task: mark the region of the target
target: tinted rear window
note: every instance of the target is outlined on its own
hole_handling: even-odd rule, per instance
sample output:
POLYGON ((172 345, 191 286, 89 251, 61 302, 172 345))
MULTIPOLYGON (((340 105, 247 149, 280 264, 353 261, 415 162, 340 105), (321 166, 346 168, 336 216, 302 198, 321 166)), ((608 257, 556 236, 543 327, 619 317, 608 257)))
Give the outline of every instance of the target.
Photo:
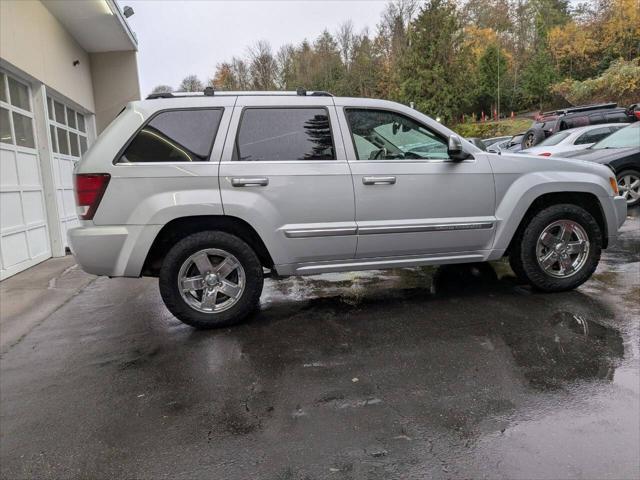
POLYGON ((234 160, 249 161, 309 160, 335 160, 335 153, 328 114, 326 108, 248 108, 243 112, 234 150, 234 160))
POLYGON ((131 142, 120 159, 118 163, 177 162, 187 162, 208 161, 212 145, 223 113, 222 109, 195 109, 193 110, 177 110, 162 112, 151 119, 137 134, 131 142))

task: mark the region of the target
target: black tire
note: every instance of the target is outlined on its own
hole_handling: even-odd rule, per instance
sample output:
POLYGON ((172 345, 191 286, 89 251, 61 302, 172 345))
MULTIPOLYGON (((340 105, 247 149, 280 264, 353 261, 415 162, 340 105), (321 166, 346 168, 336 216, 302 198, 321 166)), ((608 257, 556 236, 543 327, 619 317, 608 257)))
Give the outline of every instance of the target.
POLYGON ((521 142, 521 146, 522 150, 533 147, 541 142, 546 138, 543 130, 539 128, 530 128, 524 135, 521 142))
MULTIPOLYGON (((619 186, 620 187, 623 180, 627 177, 633 176, 635 178, 640 179, 640 171, 632 169, 625 169, 616 175, 616 180, 619 186)), ((628 207, 632 207, 636 206, 640 204, 640 197, 634 201, 628 201, 627 204, 628 207)), ((623 194, 622 190, 620 193, 623 194)))
POLYGON ((167 254, 162 264, 159 277, 159 286, 161 295, 166 306, 173 315, 184 323, 196 328, 204 329, 225 327, 239 323, 257 308, 263 285, 263 272, 261 264, 256 254, 244 241, 237 237, 223 232, 213 231, 205 231, 190 235, 176 243, 167 254), (226 310, 219 312, 202 312, 195 309, 183 299, 178 286, 178 277, 181 266, 192 255, 201 249, 216 248, 232 254, 243 267, 245 275, 245 285, 244 290, 235 304, 226 310))
POLYGON ((511 267, 520 279, 525 280, 537 289, 546 292, 558 292, 574 289, 589 279, 597 267, 600 258, 602 246, 602 234, 598 224, 591 214, 582 208, 572 204, 557 204, 544 209, 539 212, 517 233, 513 243, 509 259, 511 267), (545 272, 538 262, 536 254, 536 247, 538 239, 546 227, 559 220, 571 220, 579 224, 585 231, 588 237, 589 245, 589 251, 584 265, 570 276, 563 278, 557 278, 545 272))

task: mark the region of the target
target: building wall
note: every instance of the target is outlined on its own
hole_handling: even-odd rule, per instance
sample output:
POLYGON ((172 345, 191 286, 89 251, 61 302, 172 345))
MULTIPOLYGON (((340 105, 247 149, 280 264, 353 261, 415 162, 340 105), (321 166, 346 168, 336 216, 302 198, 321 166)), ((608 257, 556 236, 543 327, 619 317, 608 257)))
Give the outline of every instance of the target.
POLYGON ((95 113, 95 108, 89 56, 41 2, 37 0, 0 0, 0 57, 26 73, 36 78, 87 110, 95 113), (75 60, 80 61, 77 66, 72 65, 75 60))
POLYGON ((116 116, 128 102, 140 99, 140 93, 136 53, 135 51, 118 51, 112 52, 90 53, 91 72, 93 83, 97 134, 99 134, 116 116))

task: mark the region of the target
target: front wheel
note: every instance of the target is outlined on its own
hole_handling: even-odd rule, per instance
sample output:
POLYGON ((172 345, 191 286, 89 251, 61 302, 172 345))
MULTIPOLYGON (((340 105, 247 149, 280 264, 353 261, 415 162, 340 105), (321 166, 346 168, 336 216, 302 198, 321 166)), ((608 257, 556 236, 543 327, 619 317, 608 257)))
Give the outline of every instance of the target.
POLYGON ((548 207, 535 215, 517 238, 510 256, 510 262, 514 271, 518 276, 522 277, 537 289, 548 292, 571 290, 588 280, 597 267, 600 258, 602 245, 602 235, 598 224, 591 214, 582 208, 571 204, 562 204, 548 207))
POLYGON ((635 170, 628 169, 617 174, 617 179, 620 195, 624 196, 627 202, 627 206, 630 207, 640 204, 640 172, 635 170))
POLYGON ((246 317, 258 304, 263 285, 263 273, 261 264, 254 251, 241 239, 223 232, 206 231, 190 235, 176 243, 164 259, 159 276, 159 284, 161 295, 166 306, 180 321, 197 328, 218 328, 238 323, 246 317))

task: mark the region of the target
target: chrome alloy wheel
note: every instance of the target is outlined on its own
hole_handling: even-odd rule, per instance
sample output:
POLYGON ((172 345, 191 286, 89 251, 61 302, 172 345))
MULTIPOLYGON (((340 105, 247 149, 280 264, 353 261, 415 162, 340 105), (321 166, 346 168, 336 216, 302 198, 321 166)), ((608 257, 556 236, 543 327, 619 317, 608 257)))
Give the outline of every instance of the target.
POLYGON ((525 138, 524 145, 525 148, 530 148, 534 146, 535 136, 533 133, 529 133, 525 138))
POLYGON ((571 220, 560 220, 552 223, 545 228, 538 238, 536 246, 536 257, 539 265, 548 275, 558 278, 567 278, 578 272, 586 263, 589 253, 590 245, 587 233, 581 225, 571 220))
POLYGON ((618 178, 618 186, 620 195, 624 197, 629 205, 639 200, 640 198, 640 177, 634 174, 630 173, 618 178))
POLYGON ((242 295, 246 286, 244 269, 235 256, 223 250, 211 248, 198 251, 186 259, 179 270, 178 279, 178 288, 182 297, 188 305, 199 312, 208 313, 216 313, 224 311, 235 305, 242 295))

